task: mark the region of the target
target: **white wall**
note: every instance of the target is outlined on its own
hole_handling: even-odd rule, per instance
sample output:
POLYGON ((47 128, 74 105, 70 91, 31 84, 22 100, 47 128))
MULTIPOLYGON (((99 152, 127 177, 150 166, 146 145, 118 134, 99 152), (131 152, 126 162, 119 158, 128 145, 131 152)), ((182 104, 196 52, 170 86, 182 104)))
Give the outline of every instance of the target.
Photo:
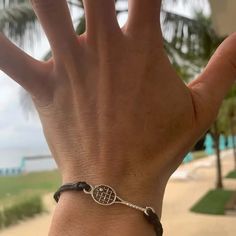
POLYGON ((212 10, 212 14, 214 26, 217 33, 221 35, 221 36, 225 36, 230 34, 234 32, 236 32, 236 1, 234 0, 209 0, 211 5, 212 10))

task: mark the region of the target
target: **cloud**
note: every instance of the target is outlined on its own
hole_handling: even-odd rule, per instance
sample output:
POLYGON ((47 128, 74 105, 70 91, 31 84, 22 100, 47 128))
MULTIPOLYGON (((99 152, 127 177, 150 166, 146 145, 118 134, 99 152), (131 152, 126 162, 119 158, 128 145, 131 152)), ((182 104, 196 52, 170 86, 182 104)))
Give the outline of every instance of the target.
POLYGON ((19 85, 2 75, 0 78, 0 149, 13 148, 23 148, 27 147, 47 149, 47 147, 40 123, 38 117, 32 117, 27 120, 25 115, 20 104, 19 91, 19 85))
POLYGON ((4 111, 10 102, 18 97, 17 94, 17 90, 19 86, 17 83, 9 79, 6 75, 2 74, 0 74, 0 112, 4 111))

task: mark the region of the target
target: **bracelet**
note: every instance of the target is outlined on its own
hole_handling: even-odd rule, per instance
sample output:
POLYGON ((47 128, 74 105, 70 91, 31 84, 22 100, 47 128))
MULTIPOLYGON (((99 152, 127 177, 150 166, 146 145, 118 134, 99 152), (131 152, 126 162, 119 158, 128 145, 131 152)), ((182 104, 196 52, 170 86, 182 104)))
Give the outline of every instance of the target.
POLYGON ((162 225, 159 219, 159 218, 152 207, 147 207, 143 208, 129 202, 125 201, 119 197, 117 195, 114 189, 110 186, 101 184, 94 187, 90 185, 85 182, 79 182, 77 183, 69 183, 64 185, 60 187, 56 193, 54 194, 54 198, 56 202, 58 202, 61 194, 62 193, 66 191, 82 191, 86 194, 89 194, 97 204, 105 206, 108 206, 114 204, 122 204, 140 211, 142 211, 144 216, 149 223, 153 225, 157 236, 162 236, 163 234, 163 230, 162 225))

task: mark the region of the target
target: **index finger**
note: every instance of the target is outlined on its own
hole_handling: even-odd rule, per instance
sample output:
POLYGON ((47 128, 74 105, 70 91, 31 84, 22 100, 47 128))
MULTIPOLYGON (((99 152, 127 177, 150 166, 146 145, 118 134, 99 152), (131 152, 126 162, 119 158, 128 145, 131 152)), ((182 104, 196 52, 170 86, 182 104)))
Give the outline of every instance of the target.
POLYGON ((36 14, 37 15, 42 26, 46 34, 52 49, 54 55, 56 56, 59 51, 59 53, 63 52, 74 44, 76 40, 76 34, 74 30, 72 21, 67 3, 65 0, 31 0, 32 5, 36 14))
POLYGON ((4 35, 0 33, 0 69, 8 75, 19 84, 23 87, 34 96, 37 97, 41 90, 47 89, 48 81, 45 75, 48 73, 48 67, 45 67, 44 64, 36 60, 24 52, 8 40, 4 35))

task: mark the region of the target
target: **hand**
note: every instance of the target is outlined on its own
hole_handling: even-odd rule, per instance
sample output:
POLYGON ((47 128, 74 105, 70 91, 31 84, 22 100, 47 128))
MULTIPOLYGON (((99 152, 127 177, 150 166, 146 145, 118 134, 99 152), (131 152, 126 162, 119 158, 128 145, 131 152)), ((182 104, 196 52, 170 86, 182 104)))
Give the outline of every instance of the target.
POLYGON ((38 62, 11 44, 1 33, 0 40, 0 68, 21 85, 30 93, 40 116, 47 141, 60 170, 64 182, 79 181, 84 180, 92 184, 109 184, 120 191, 127 199, 142 203, 144 200, 151 205, 160 196, 161 202, 166 184, 170 176, 180 164, 184 156, 197 140, 208 128, 215 118, 222 100, 224 96, 235 80, 236 48, 236 35, 231 36, 220 47, 203 73, 189 85, 185 85, 173 69, 163 48, 162 36, 159 21, 161 0, 155 0, 146 1, 140 0, 129 0, 129 18, 127 24, 121 29, 117 23, 113 0, 84 0, 87 22, 87 32, 79 37, 75 34, 65 0, 33 0, 33 6, 48 38, 53 52, 53 58, 46 62, 38 62))

